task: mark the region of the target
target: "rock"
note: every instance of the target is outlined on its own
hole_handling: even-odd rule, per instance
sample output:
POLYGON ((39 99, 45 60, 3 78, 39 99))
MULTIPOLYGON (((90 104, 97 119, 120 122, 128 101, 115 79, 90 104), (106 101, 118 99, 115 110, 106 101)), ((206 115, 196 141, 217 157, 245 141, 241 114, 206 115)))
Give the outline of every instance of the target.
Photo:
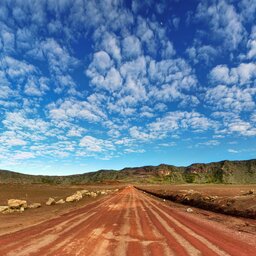
POLYGON ((187 207, 186 212, 191 213, 193 212, 193 209, 192 208, 188 208, 187 207))
POLYGON ((212 201, 216 201, 214 200, 218 199, 218 196, 209 196, 209 199, 212 201))
POLYGON ((93 197, 97 197, 97 193, 93 192, 90 192, 90 196, 93 197))
POLYGON ((104 191, 101 191, 100 194, 102 195, 106 195, 108 193, 104 191))
POLYGON ((25 200, 13 199, 9 199, 8 201, 8 205, 10 209, 20 209, 22 206, 24 209, 27 208, 27 201, 25 200))
POLYGON ((83 195, 82 196, 88 195, 86 194, 90 191, 86 190, 79 190, 81 191, 77 191, 79 192, 83 195))
POLYGON ((61 199, 57 201, 56 204, 64 204, 65 202, 65 200, 61 199))
POLYGON ((2 213, 6 214, 16 212, 20 210, 18 209, 12 209, 8 208, 6 211, 2 212, 2 213))
POLYGON ((0 206, 0 213, 2 213, 6 212, 9 208, 9 206, 0 206))
POLYGON ((50 197, 47 201, 46 204, 46 205, 51 206, 49 205, 54 205, 56 203, 55 199, 50 197))
POLYGON ((41 203, 33 203, 29 205, 28 208, 31 209, 35 209, 41 207, 41 203))
POLYGON ((72 202, 81 200, 83 196, 82 195, 80 191, 77 191, 76 193, 66 198, 66 202, 72 202))

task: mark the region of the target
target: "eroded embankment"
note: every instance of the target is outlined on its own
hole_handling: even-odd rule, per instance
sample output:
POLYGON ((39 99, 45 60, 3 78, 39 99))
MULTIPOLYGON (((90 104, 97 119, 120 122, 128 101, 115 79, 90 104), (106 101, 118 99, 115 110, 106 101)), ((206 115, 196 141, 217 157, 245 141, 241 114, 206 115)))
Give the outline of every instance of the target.
POLYGON ((173 191, 164 190, 158 189, 160 190, 149 189, 138 187, 134 187, 137 189, 157 197, 179 203, 199 208, 206 210, 224 214, 241 217, 256 219, 256 193, 249 193, 245 195, 235 196, 231 197, 223 196, 215 196, 209 195, 192 190, 180 190, 175 192, 173 191))

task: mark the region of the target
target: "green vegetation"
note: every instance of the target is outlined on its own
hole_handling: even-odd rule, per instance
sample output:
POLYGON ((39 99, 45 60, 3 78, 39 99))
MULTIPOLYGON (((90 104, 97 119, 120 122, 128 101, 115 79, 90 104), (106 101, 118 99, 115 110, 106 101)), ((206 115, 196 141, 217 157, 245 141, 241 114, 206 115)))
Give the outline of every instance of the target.
POLYGON ((187 167, 177 167, 175 166, 162 164, 158 166, 149 166, 130 168, 125 168, 119 171, 113 170, 104 170, 76 175, 64 176, 41 176, 27 175, 10 171, 0 170, 0 183, 36 183, 59 184, 77 184, 94 183, 117 182, 142 183, 220 183, 228 184, 245 183, 256 183, 256 160, 249 160, 245 161, 227 161, 215 162, 207 164, 193 164, 187 167))

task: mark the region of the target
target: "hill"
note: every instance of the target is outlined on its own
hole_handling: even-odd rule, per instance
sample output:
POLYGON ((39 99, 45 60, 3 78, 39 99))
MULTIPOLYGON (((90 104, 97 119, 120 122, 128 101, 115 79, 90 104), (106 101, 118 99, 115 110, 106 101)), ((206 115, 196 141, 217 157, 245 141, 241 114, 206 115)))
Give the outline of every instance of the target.
POLYGON ((125 168, 121 170, 102 170, 81 174, 65 176, 54 176, 34 175, 30 175, 4 170, 0 170, 0 183, 37 183, 60 184, 82 184, 86 183, 119 182, 153 183, 222 183, 226 184, 247 183, 256 183, 256 159, 251 160, 237 161, 223 161, 204 164, 205 163, 196 163, 186 167, 178 167, 171 165, 162 164, 158 166, 148 166, 129 168, 125 168))

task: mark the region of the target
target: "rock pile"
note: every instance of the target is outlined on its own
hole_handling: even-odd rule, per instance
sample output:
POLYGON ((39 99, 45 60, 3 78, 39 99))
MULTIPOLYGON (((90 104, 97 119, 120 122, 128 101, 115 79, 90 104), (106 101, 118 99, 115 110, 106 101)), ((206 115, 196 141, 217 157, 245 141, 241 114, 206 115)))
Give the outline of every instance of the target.
MULTIPOLYGON (((96 197, 99 195, 106 195, 112 192, 117 192, 118 190, 119 189, 111 190, 99 190, 95 192, 84 189, 85 190, 80 190, 69 196, 64 200, 64 199, 55 200, 55 198, 51 197, 49 197, 45 204, 49 206, 57 204, 63 204, 66 202, 75 202, 79 201, 84 197, 86 196, 91 197, 96 197)), ((8 205, 4 206, 0 206, 0 213, 22 212, 26 209, 34 209, 38 208, 42 206, 41 203, 32 203, 28 205, 26 200, 14 199, 9 199, 8 201, 8 205)))
POLYGON ((27 208, 27 201, 25 200, 13 199, 9 199, 8 201, 8 205, 10 209, 16 209, 25 208, 23 209, 27 208))
POLYGON ((14 199, 9 199, 7 203, 7 206, 0 206, 0 212, 3 213, 21 212, 23 212, 27 207, 28 209, 27 203, 28 202, 24 200, 14 199))
POLYGON ((76 193, 72 195, 67 197, 66 200, 66 202, 72 202, 81 200, 83 197, 82 193, 79 191, 76 192, 76 193))

